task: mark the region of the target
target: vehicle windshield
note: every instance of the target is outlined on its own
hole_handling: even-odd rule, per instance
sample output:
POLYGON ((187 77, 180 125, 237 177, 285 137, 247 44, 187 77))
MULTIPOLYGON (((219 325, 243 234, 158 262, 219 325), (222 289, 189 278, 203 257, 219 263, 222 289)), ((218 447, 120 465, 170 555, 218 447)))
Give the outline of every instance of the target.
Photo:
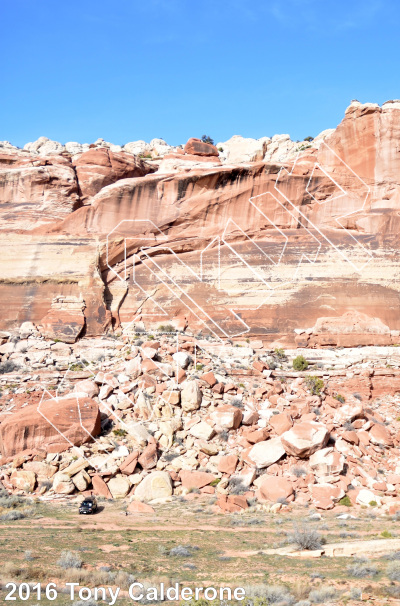
POLYGON ((90 507, 94 504, 93 503, 92 501, 86 501, 82 502, 81 506, 86 506, 90 507))

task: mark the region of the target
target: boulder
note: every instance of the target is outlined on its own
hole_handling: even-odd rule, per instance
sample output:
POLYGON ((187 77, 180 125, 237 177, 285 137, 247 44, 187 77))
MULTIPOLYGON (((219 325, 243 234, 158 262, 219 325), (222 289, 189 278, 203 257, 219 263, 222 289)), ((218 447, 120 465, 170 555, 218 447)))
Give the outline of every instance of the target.
POLYGON ((120 472, 125 475, 129 475, 133 474, 136 468, 138 460, 139 455, 139 451, 135 451, 128 455, 125 459, 121 464, 119 468, 120 472))
POLYGON ((194 138, 190 138, 186 144, 184 148, 184 153, 193 155, 202 156, 214 156, 218 157, 219 155, 218 149, 213 145, 208 143, 204 143, 201 139, 194 138))
POLYGON ((176 364, 181 368, 186 369, 189 365, 191 361, 191 357, 186 352, 180 351, 173 354, 172 357, 175 363, 176 364))
POLYGON ((218 465, 218 471, 222 473, 226 474, 230 476, 235 472, 238 462, 238 457, 234 454, 229 454, 231 455, 221 456, 218 465))
POLYGON ((70 477, 66 474, 61 471, 56 474, 53 479, 53 488, 56 493, 61 494, 72 494, 75 490, 75 486, 70 477))
POLYGON ((131 483, 127 477, 122 475, 117 475, 111 479, 108 483, 108 488, 113 498, 125 498, 127 495, 131 487, 131 483))
POLYGON ((248 508, 247 498, 243 495, 231 495, 221 494, 218 498, 216 504, 221 510, 227 513, 231 513, 240 512, 248 508))
POLYGON ((317 508, 327 510, 333 508, 337 501, 345 496, 344 490, 339 486, 341 485, 325 483, 323 484, 316 484, 311 487, 311 491, 313 503, 317 508))
POLYGON ((196 488, 200 489, 210 484, 216 479, 216 476, 208 472, 194 471, 180 470, 180 477, 182 482, 182 486, 187 489, 191 489, 196 488))
POLYGON ((201 421, 201 422, 197 424, 190 428, 189 433, 195 437, 199 439, 206 440, 206 441, 210 440, 215 433, 214 429, 205 421, 201 421))
POLYGON ((329 431, 323 424, 313 421, 306 422, 302 422, 293 426, 293 428, 281 435, 282 444, 287 454, 302 458, 307 458, 317 451, 325 446, 329 438, 329 431))
POLYGON ((46 481, 51 479, 55 475, 57 471, 57 467, 44 462, 34 461, 29 461, 23 464, 23 469, 28 471, 32 471, 36 474, 38 482, 46 481))
POLYGON ((172 483, 170 475, 164 471, 153 471, 140 482, 135 489, 134 498, 135 500, 146 501, 151 501, 157 499, 161 499, 169 497, 172 495, 172 483))
POLYGON ((0 451, 3 456, 8 457, 13 456, 25 450, 31 450, 41 448, 63 451, 72 445, 79 446, 91 440, 91 436, 98 436, 101 428, 99 408, 98 404, 89 398, 77 398, 72 395, 64 399, 52 399, 44 400, 38 405, 29 405, 8 416, 0 425, 0 451))
POLYGON ((382 425, 374 424, 371 428, 369 432, 369 436, 370 440, 373 444, 380 445, 387 447, 393 447, 394 443, 390 432, 388 428, 382 425))
POLYGON ((285 478, 264 474, 258 483, 258 487, 263 498, 269 501, 275 502, 279 499, 286 499, 292 496, 294 492, 292 483, 285 478))
POLYGON ((198 384, 196 380, 187 380, 182 383, 181 399, 181 403, 182 409, 186 412, 190 412, 199 409, 202 401, 202 393, 198 384))
POLYGON ((23 470, 19 470, 13 472, 10 477, 10 480, 13 487, 26 492, 33 492, 36 485, 36 474, 32 471, 23 470))
POLYGON ((97 475, 93 475, 95 476, 92 476, 92 483, 94 492, 98 495, 104 497, 108 499, 112 498, 111 492, 110 491, 106 483, 101 476, 97 475))
POLYGON ((89 475, 83 470, 76 475, 72 477, 72 481, 76 488, 81 492, 85 491, 91 483, 91 480, 89 475))
POLYGON ((291 417, 288 413, 284 412, 272 416, 269 420, 269 424, 274 430, 277 435, 281 435, 290 429, 293 425, 293 421, 291 417))
POLYGON ((224 429, 237 429, 240 425, 243 415, 240 409, 233 406, 227 405, 217 407, 219 408, 210 414, 211 418, 214 422, 217 427, 224 429))
POLYGON ((343 470, 345 459, 343 455, 333 449, 333 446, 319 450, 311 455, 309 463, 311 468, 317 476, 324 476, 339 475, 343 470))
POLYGON ((89 379, 84 379, 86 380, 78 381, 75 385, 74 391, 80 393, 85 393, 89 398, 93 398, 99 394, 99 386, 93 381, 89 379))
POLYGON ((200 379, 206 382, 211 387, 212 387, 217 383, 217 379, 215 377, 214 373, 211 371, 207 372, 200 376, 200 379))
POLYGON ((151 469, 155 467, 157 463, 157 446, 155 442, 150 442, 146 447, 138 459, 139 464, 141 465, 143 469, 151 469))
POLYGON ((75 342, 83 330, 85 323, 85 317, 82 310, 51 309, 40 321, 40 330, 42 335, 50 339, 56 339, 65 343, 75 343, 75 342))
POLYGON ((366 489, 361 489, 358 494, 356 499, 356 503, 360 505, 371 507, 377 506, 381 506, 381 501, 380 497, 370 490, 366 489))
POLYGON ((139 501, 133 501, 128 505, 127 510, 128 512, 134 514, 151 514, 155 513, 155 509, 146 503, 139 501))
POLYGON ((70 465, 63 469, 62 468, 62 473, 66 475, 71 478, 73 476, 77 474, 88 467, 89 466, 89 462, 85 459, 84 458, 80 458, 75 461, 73 461, 70 465))
POLYGON ((256 443, 248 452, 248 457, 253 464, 258 468, 265 468, 275 463, 285 455, 286 453, 280 438, 273 438, 268 440, 256 443))
POLYGON ((263 137, 257 140, 258 139, 245 138, 239 135, 234 135, 228 141, 217 144, 217 149, 223 148, 222 156, 223 155, 225 161, 230 163, 253 162, 262 161, 265 155, 267 149, 267 145, 270 140, 268 137, 263 137))
POLYGON ((104 147, 100 147, 84 152, 78 157, 74 158, 72 163, 75 169, 80 186, 82 199, 85 201, 93 197, 103 188, 121 179, 137 177, 142 177, 149 173, 153 172, 157 168, 148 164, 141 159, 125 152, 114 152, 104 147))

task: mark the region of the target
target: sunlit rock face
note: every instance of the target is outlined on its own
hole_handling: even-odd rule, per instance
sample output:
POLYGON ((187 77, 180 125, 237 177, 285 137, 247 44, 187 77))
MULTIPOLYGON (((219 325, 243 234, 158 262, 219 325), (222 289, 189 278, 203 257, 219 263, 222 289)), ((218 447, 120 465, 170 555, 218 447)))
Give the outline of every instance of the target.
MULTIPOLYGON (((174 324, 224 337, 247 334, 259 335, 264 341, 295 344, 296 335, 307 334, 308 346, 330 345, 329 333, 312 331, 319 318, 338 318, 355 326, 350 311, 370 317, 384 343, 393 342, 400 327, 398 270, 400 214, 400 153, 400 101, 389 101, 382 106, 352 102, 337 129, 325 131, 314 141, 295 143, 283 136, 253 140, 236 139, 227 142, 225 150, 205 161, 199 144, 180 149, 168 147, 169 159, 138 158, 127 145, 121 152, 102 141, 92 148, 50 145, 48 139, 34 149, 19 150, 5 143, 0 147, 1 299, 6 301, 0 322, 3 330, 29 320, 38 325, 48 315, 57 297, 75 297, 84 303, 85 334, 92 335, 135 321, 151 326, 174 324), (52 155, 42 155, 48 146, 52 155)), ((335 344, 364 344, 368 321, 361 321, 348 339, 342 336, 335 344)))

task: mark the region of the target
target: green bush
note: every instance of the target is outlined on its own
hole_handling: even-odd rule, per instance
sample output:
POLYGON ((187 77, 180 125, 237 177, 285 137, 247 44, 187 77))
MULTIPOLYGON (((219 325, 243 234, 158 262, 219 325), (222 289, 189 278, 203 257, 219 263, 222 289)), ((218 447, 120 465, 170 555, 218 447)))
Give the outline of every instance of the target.
POLYGON ((302 355, 298 355, 293 361, 293 368, 298 371, 302 371, 307 369, 309 364, 307 360, 302 355))
POLYGON ((202 142, 209 144, 214 145, 214 141, 211 137, 207 135, 203 135, 201 138, 202 142))
POLYGON ((169 324, 165 325, 160 325, 158 328, 159 331, 166 332, 170 333, 175 332, 175 329, 173 325, 169 324))
POLYGON ((315 376, 308 376, 305 381, 308 388, 312 395, 320 395, 320 394, 324 387, 324 385, 323 381, 319 378, 315 376))
POLYGON ((339 501, 339 505, 345 506, 347 507, 351 507, 352 505, 351 501, 348 495, 346 495, 339 501))
POLYGON ((336 394, 332 397, 337 400, 341 403, 345 403, 345 397, 343 395, 339 394, 336 394))

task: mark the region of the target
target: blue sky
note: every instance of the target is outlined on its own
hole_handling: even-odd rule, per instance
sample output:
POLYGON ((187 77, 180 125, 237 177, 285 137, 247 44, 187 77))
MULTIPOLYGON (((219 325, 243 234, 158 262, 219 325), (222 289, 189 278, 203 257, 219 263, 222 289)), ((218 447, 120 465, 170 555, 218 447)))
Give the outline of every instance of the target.
POLYGON ((59 141, 93 142, 99 137, 120 144, 134 140, 161 137, 171 144, 183 143, 191 136, 211 135, 216 141, 223 141, 235 134, 256 138, 287 132, 295 140, 338 125, 351 98, 380 103, 400 96, 400 2, 393 0, 139 0, 0 0, 0 48, 2 60, 0 98, 0 138, 20 146, 43 135, 59 141))

